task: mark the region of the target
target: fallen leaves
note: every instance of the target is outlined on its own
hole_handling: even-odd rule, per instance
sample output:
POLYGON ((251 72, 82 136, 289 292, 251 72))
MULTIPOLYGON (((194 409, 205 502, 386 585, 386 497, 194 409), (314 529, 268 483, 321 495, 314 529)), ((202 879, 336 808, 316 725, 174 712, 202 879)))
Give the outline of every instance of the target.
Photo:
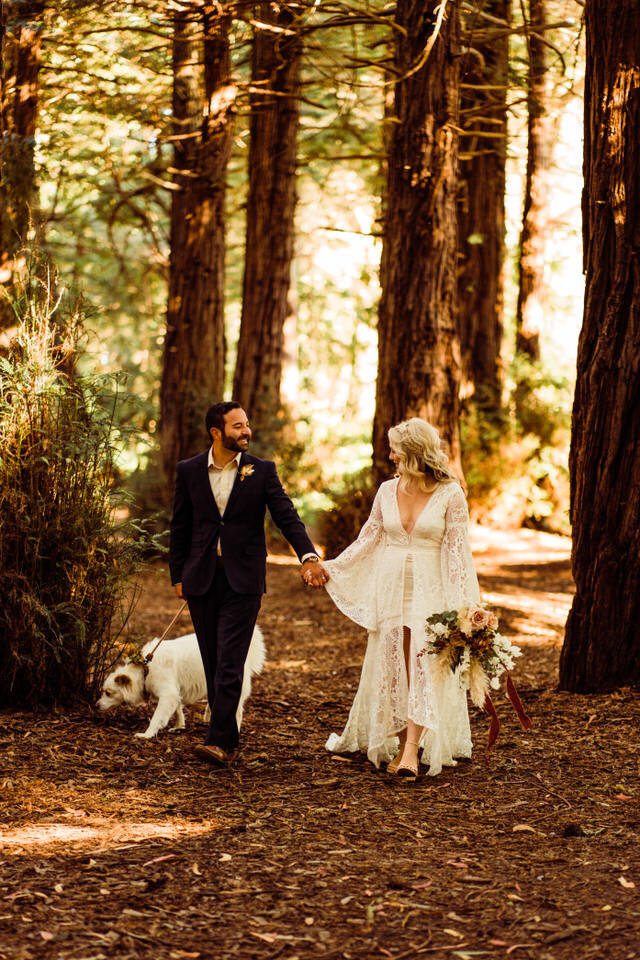
MULTIPOLYGON (((0 956, 19 942, 43 960, 62 957, 137 956, 142 960, 206 960, 215 955, 262 960, 315 957, 483 960, 534 960, 553 953, 554 960, 575 960, 587 940, 595 957, 600 933, 605 930, 611 955, 630 956, 640 938, 640 920, 632 910, 640 883, 639 825, 632 800, 638 761, 632 733, 640 717, 640 705, 626 698, 615 737, 599 737, 619 708, 607 698, 575 698, 555 691, 557 651, 537 641, 525 653, 528 682, 540 724, 535 737, 506 739, 488 771, 482 761, 483 724, 473 715, 475 758, 447 771, 450 780, 423 777, 408 790, 358 755, 328 756, 322 748, 326 735, 344 721, 360 668, 364 639, 320 597, 310 617, 324 632, 291 626, 292 618, 305 619, 308 594, 298 601, 292 571, 282 568, 272 578, 261 616, 272 658, 287 663, 303 658, 308 671, 273 668, 257 679, 245 715, 243 749, 232 771, 201 769, 189 752, 203 730, 190 707, 181 744, 166 754, 167 734, 141 749, 132 734, 141 728, 141 715, 94 719, 91 715, 34 717, 0 712, 0 749, 4 760, 12 748, 11 791, 0 792, 0 818, 23 825, 60 821, 76 829, 101 815, 105 824, 135 820, 199 825, 196 833, 103 840, 101 834, 74 847, 60 842, 42 851, 28 844, 0 855, 0 956)), ((152 636, 161 618, 150 615, 145 627, 152 636)), ((521 571, 506 588, 521 591, 521 571)), ((549 578, 532 564, 527 577, 549 578)))
POLYGON ((250 931, 250 935, 267 943, 272 944, 278 940, 278 933, 261 933, 250 931))
POLYGON ((145 868, 155 864, 175 858, 176 854, 171 853, 156 857, 143 863, 143 868, 145 868))
POLYGON ((623 876, 618 877, 618 882, 624 889, 635 889, 636 883, 628 879, 623 876))

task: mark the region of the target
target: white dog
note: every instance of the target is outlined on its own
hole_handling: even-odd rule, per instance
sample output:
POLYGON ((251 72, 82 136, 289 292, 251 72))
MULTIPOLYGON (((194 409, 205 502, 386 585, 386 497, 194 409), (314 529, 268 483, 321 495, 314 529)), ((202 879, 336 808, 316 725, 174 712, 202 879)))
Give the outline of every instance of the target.
MULTIPOLYGON (((144 665, 130 660, 114 669, 105 680, 101 697, 95 705, 103 712, 120 705, 138 706, 144 702, 146 694, 159 700, 146 730, 134 736, 147 739, 154 737, 159 731, 167 726, 172 716, 176 716, 175 730, 183 729, 185 725, 183 706, 206 698, 207 694, 205 674, 195 633, 160 643, 149 665, 146 679, 144 665)), ((251 641, 245 665, 240 700, 236 716, 238 729, 242 722, 244 703, 250 694, 253 676, 262 672, 266 655, 263 633, 256 625, 251 641)), ((158 638, 145 645, 140 652, 142 660, 153 648, 158 638)), ((210 712, 208 704, 203 719, 210 720, 210 712)))

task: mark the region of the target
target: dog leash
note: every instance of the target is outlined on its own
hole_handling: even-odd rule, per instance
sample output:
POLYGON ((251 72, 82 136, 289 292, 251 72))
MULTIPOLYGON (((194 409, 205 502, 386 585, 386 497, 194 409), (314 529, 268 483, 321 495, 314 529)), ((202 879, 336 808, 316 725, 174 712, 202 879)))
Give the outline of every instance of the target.
POLYGON ((187 606, 187 601, 185 600, 182 605, 169 624, 151 651, 144 657, 143 665, 146 666, 151 662, 156 651, 180 616, 184 611, 187 606))

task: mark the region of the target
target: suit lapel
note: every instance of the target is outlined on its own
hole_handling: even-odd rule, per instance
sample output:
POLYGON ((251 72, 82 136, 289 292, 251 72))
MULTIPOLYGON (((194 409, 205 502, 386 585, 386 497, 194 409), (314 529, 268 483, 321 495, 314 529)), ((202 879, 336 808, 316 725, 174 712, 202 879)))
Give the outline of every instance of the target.
POLYGON ((223 513, 223 517, 226 516, 234 502, 239 494, 241 485, 243 481, 241 475, 242 468, 249 460, 244 452, 241 453, 237 471, 233 486, 231 490, 227 504, 223 513))

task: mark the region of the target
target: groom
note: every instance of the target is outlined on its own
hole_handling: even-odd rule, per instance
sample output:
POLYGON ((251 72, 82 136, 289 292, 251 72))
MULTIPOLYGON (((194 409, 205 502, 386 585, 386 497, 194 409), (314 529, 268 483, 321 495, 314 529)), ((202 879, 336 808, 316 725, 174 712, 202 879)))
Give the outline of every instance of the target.
POLYGON ((197 755, 217 766, 228 765, 239 742, 236 714, 242 686, 244 664, 265 589, 266 549, 264 526, 266 508, 302 562, 301 577, 306 584, 320 588, 326 579, 314 547, 292 503, 280 483, 274 463, 247 454, 251 433, 247 414, 236 401, 215 403, 206 413, 206 430, 212 444, 208 451, 178 463, 173 512, 170 528, 170 574, 178 597, 187 599, 205 670, 211 719, 204 746, 196 748, 197 755))

